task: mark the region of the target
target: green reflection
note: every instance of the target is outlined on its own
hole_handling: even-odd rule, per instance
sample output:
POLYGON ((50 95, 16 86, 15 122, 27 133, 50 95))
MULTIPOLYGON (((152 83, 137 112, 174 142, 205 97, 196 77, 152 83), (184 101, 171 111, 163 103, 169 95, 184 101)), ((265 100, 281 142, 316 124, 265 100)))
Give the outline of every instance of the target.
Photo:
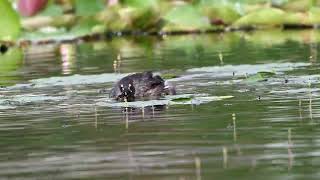
POLYGON ((22 79, 23 78, 19 75, 17 75, 17 70, 18 70, 22 67, 23 63, 23 57, 22 50, 19 48, 15 47, 11 47, 6 53, 2 54, 0 54, 0 85, 4 86, 11 85, 15 84, 15 81, 18 81, 22 79))

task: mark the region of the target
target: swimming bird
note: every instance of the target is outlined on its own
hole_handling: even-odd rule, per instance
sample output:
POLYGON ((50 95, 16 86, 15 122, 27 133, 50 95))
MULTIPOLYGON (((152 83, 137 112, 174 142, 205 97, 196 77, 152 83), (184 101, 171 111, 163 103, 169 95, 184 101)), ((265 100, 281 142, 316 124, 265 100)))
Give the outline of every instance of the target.
POLYGON ((153 75, 153 73, 149 71, 146 72, 138 73, 137 73, 129 75, 121 79, 117 82, 115 84, 111 90, 110 93, 109 97, 119 101, 133 101, 137 98, 158 98, 164 95, 172 95, 176 94, 175 88, 171 85, 163 80, 159 75, 153 75))

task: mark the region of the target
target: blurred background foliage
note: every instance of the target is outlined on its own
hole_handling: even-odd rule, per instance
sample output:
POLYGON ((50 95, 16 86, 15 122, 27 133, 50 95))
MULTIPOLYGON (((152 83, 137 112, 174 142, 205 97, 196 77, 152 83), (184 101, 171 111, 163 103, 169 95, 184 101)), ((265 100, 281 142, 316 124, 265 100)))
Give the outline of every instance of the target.
POLYGON ((0 24, 3 28, 0 31, 0 40, 5 41, 19 40, 64 39, 72 39, 77 37, 109 32, 120 34, 125 32, 138 33, 160 33, 191 32, 222 31, 233 29, 254 28, 262 28, 305 27, 316 28, 320 23, 320 0, 183 0, 84 0, 2 0, 0 3, 0 10, 6 15, 0 17, 0 24))

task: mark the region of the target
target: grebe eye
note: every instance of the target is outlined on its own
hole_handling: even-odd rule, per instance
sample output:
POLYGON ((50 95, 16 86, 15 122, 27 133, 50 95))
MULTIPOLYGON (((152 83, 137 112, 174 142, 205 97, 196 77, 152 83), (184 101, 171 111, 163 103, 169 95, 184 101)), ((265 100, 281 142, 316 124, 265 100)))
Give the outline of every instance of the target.
POLYGON ((124 85, 122 83, 120 86, 120 91, 124 91, 124 85))
POLYGON ((132 89, 133 86, 130 84, 128 84, 128 88, 130 92, 133 92, 132 89))

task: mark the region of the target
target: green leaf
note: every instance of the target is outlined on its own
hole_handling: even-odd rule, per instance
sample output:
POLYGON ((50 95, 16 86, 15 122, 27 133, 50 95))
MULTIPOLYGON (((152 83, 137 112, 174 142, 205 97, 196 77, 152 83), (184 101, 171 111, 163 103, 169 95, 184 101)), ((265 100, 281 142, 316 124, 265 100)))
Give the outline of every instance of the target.
POLYGON ((314 4, 315 0, 287 0, 280 5, 281 9, 283 9, 287 12, 305 12, 309 10, 314 4))
POLYGON ((262 72, 258 72, 258 74, 265 78, 273 77, 275 74, 274 72, 260 71, 262 72))
POLYGON ((238 27, 241 26, 252 26, 256 25, 267 26, 271 26, 282 25, 284 21, 285 12, 279 9, 273 8, 267 8, 263 9, 260 9, 250 13, 242 17, 233 24, 238 27))
POLYGON ((44 16, 59 16, 63 15, 63 11, 62 7, 57 5, 53 3, 49 3, 51 4, 48 4, 46 8, 40 13, 37 15, 44 16))
POLYGON ((70 33, 76 36, 88 35, 94 33, 96 33, 98 31, 103 31, 103 28, 101 28, 102 25, 98 22, 95 20, 91 18, 86 18, 88 19, 83 19, 76 25, 71 29, 70 33))
POLYGON ((256 73, 258 74, 253 75, 246 79, 246 81, 251 82, 256 82, 267 81, 268 79, 269 78, 274 76, 276 74, 273 72, 269 72, 263 71, 261 72, 256 73))
POLYGON ((21 39, 24 40, 40 41, 55 40, 59 41, 66 40, 71 40, 81 36, 90 35, 94 33, 102 33, 106 31, 105 25, 97 21, 93 18, 83 18, 79 20, 79 22, 69 31, 68 31, 64 28, 53 29, 47 32, 43 31, 24 32, 21 39))
POLYGON ((309 12, 309 18, 311 23, 314 24, 320 24, 320 8, 318 7, 314 7, 310 9, 309 12))
POLYGON ((0 10, 1 14, 0 19, 0 40, 10 41, 14 40, 18 38, 20 34, 21 28, 19 15, 14 11, 10 3, 6 0, 1 0, 0 3, 0 10))
POLYGON ((240 18, 240 12, 239 8, 236 8, 237 3, 229 3, 225 1, 203 1, 199 6, 200 9, 212 20, 222 20, 224 23, 229 24, 234 22, 238 19, 240 18))
POLYGON ((228 96, 214 96, 196 97, 195 100, 197 100, 203 103, 207 102, 216 101, 227 99, 233 98, 234 96, 229 95, 231 96, 226 95, 228 96))
POLYGON ((172 9, 163 17, 166 21, 167 23, 165 27, 162 29, 165 31, 177 31, 184 30, 188 31, 189 30, 205 30, 209 28, 210 28, 210 24, 208 18, 204 16, 192 6, 190 5, 182 5, 184 6, 179 6, 172 9))
POLYGON ((154 7, 158 5, 159 4, 158 0, 125 0, 123 3, 126 5, 137 8, 145 8, 154 7))
POLYGON ((178 98, 170 100, 173 102, 182 102, 191 101, 192 99, 192 97, 180 97, 178 98))
POLYGON ((52 39, 56 40, 60 40, 71 39, 75 37, 74 35, 68 35, 66 29, 64 28, 59 28, 61 29, 56 29, 56 31, 45 33, 47 32, 37 31, 27 32, 23 32, 21 38, 19 39, 24 40, 41 41, 52 40, 52 39))
POLYGON ((89 16, 94 15, 101 11, 105 8, 105 1, 101 0, 75 0, 75 2, 76 14, 80 16, 89 16))
POLYGON ((306 13, 296 12, 289 12, 287 13, 286 14, 284 20, 284 24, 291 25, 310 25, 310 19, 306 13))

